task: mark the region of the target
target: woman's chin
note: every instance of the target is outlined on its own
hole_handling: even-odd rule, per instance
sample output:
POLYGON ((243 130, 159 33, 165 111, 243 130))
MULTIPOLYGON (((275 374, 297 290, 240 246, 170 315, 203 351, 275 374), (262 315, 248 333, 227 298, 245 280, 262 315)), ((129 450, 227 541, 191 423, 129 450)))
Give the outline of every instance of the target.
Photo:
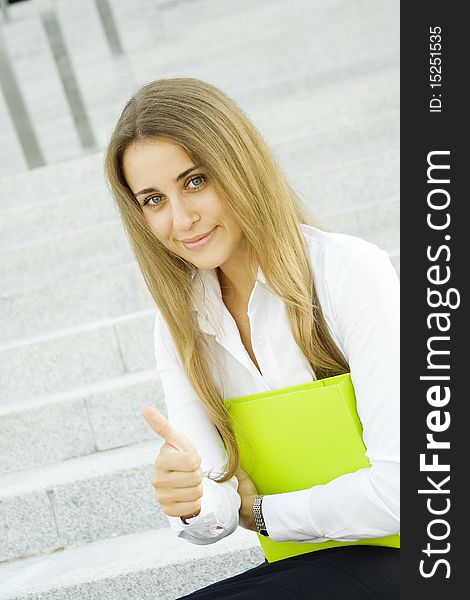
POLYGON ((220 266, 224 261, 217 259, 214 255, 206 257, 199 257, 198 260, 191 260, 192 263, 196 268, 205 270, 210 269, 214 269, 220 266))

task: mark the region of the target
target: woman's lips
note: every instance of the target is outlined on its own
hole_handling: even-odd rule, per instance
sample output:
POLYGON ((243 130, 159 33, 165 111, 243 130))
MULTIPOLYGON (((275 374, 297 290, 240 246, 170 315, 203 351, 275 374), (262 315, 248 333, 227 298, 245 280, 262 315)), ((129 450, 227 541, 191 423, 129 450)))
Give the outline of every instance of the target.
POLYGON ((215 234, 215 231, 217 227, 216 227, 204 237, 199 240, 195 242, 182 242, 183 246, 187 249, 189 250, 193 250, 201 248, 207 246, 213 238, 215 234))

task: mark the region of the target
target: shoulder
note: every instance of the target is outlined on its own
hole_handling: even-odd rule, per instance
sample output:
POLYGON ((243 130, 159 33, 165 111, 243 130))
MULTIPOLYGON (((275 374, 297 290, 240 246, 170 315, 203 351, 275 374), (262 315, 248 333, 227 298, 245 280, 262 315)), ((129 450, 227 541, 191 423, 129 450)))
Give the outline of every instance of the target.
POLYGON ((348 272, 365 270, 369 267, 377 268, 384 267, 389 270, 389 266, 393 267, 387 252, 375 244, 359 237, 347 234, 321 230, 309 225, 299 224, 304 235, 309 251, 312 264, 316 278, 321 277, 329 281, 338 281, 341 275, 347 275, 348 272))
POLYGON ((300 226, 305 238, 309 251, 316 285, 322 295, 328 299, 334 312, 338 315, 344 303, 345 307, 356 302, 363 304, 367 300, 397 293, 399 285, 398 276, 387 252, 375 244, 356 236, 334 232, 324 231, 308 225, 302 224, 300 226))
POLYGON ((362 254, 388 256, 387 253, 375 244, 359 237, 347 234, 335 232, 325 231, 309 225, 303 224, 299 224, 308 246, 312 260, 316 259, 317 263, 327 260, 330 268, 337 267, 339 270, 346 260, 352 256, 357 256, 362 254))

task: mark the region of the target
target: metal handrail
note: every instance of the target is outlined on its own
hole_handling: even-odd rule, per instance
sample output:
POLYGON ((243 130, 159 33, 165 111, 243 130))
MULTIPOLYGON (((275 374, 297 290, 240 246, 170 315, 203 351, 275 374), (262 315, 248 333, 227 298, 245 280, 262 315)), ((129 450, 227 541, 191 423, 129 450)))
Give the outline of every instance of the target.
POLYGON ((9 20, 8 5, 8 0, 0 0, 0 5, 1 9, 5 22, 8 22, 9 20))

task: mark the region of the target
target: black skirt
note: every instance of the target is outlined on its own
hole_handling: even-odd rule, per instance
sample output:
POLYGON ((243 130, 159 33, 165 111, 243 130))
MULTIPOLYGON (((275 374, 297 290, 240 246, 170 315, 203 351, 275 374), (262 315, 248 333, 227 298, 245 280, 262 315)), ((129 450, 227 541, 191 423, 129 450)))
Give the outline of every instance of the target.
POLYGON ((196 600, 234 599, 245 600, 277 600, 399 600, 400 550, 396 548, 363 545, 339 547, 316 551, 271 563, 265 562, 240 574, 218 582, 184 596, 179 599, 196 600))

